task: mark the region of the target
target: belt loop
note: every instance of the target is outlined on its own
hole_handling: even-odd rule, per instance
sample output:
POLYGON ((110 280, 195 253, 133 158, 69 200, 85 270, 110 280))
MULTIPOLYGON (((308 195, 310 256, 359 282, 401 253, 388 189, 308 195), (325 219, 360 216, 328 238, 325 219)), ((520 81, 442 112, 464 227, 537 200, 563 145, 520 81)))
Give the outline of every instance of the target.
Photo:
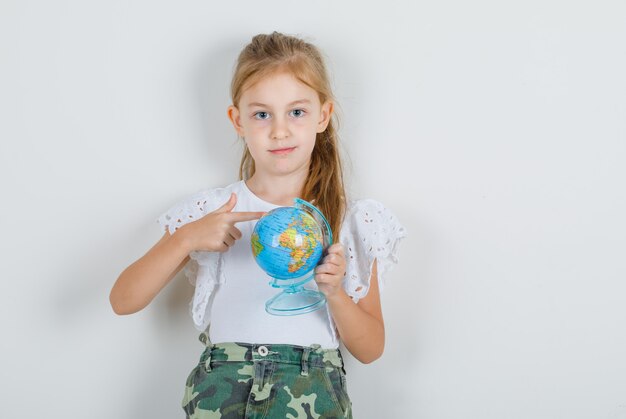
POLYGON ((199 339, 206 347, 205 352, 206 350, 207 356, 207 357, 204 363, 204 367, 207 373, 211 371, 210 361, 211 363, 211 354, 213 346, 211 342, 209 336, 209 334, 208 325, 206 330, 204 331, 199 335, 199 339))
POLYGON ((308 367, 309 369, 308 360, 311 349, 310 347, 304 347, 302 356, 301 361, 301 375, 304 376, 308 376, 308 367))
POLYGON ((211 358, 211 353, 212 349, 210 348, 208 348, 206 349, 207 353, 207 357, 204 363, 204 367, 206 372, 210 372, 211 370, 211 364, 210 366, 211 358))
POLYGON ((345 364, 343 357, 339 348, 337 348, 337 352, 339 357, 339 359, 341 363, 341 369, 344 375, 346 375, 345 364))

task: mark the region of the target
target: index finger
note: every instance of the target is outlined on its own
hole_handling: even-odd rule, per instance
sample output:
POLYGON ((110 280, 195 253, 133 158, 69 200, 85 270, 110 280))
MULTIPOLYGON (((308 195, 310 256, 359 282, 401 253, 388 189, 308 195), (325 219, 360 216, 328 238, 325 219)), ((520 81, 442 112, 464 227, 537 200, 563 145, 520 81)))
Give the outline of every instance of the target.
POLYGON ((254 220, 261 218, 264 215, 268 213, 266 212, 228 212, 228 217, 236 222, 240 222, 254 220))

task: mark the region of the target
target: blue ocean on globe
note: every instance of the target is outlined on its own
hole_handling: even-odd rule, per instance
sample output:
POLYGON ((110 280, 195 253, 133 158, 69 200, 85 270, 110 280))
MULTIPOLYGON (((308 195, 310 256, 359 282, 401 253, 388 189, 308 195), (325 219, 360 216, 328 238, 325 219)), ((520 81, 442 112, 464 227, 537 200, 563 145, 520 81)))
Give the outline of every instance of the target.
POLYGON ((310 214, 303 210, 295 207, 280 207, 272 210, 258 220, 251 238, 252 251, 256 261, 263 270, 271 277, 284 280, 298 278, 303 276, 315 268, 323 254, 323 239, 321 227, 318 223, 310 214))

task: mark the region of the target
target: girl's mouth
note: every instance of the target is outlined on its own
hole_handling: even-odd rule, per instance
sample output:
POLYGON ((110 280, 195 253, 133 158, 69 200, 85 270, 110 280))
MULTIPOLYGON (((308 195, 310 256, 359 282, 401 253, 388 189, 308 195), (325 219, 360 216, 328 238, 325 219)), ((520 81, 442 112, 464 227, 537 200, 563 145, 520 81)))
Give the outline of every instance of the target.
POLYGON ((290 147, 292 148, 287 148, 274 150, 270 150, 271 153, 276 154, 282 155, 287 154, 293 151, 296 147, 290 147))

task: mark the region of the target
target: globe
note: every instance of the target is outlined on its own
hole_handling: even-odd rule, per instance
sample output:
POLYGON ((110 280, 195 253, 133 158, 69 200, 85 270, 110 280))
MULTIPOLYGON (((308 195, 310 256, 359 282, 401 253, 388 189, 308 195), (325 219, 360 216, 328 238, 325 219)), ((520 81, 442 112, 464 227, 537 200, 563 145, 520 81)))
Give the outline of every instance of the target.
POLYGON ((294 315, 307 313, 321 308, 326 302, 324 295, 317 291, 302 287, 314 277, 314 270, 322 258, 325 248, 332 243, 332 233, 328 223, 319 209, 306 201, 296 198, 292 207, 279 207, 270 211, 258 220, 251 236, 251 246, 254 259, 263 271, 272 278, 270 285, 276 288, 281 288, 282 292, 266 302, 266 311, 271 314, 280 315, 294 315))
POLYGON ((312 216, 296 207, 282 207, 273 210, 257 222, 257 226, 251 238, 253 254, 260 267, 273 278, 280 279, 289 279, 301 277, 315 267, 322 253, 322 233, 320 227, 312 216))

